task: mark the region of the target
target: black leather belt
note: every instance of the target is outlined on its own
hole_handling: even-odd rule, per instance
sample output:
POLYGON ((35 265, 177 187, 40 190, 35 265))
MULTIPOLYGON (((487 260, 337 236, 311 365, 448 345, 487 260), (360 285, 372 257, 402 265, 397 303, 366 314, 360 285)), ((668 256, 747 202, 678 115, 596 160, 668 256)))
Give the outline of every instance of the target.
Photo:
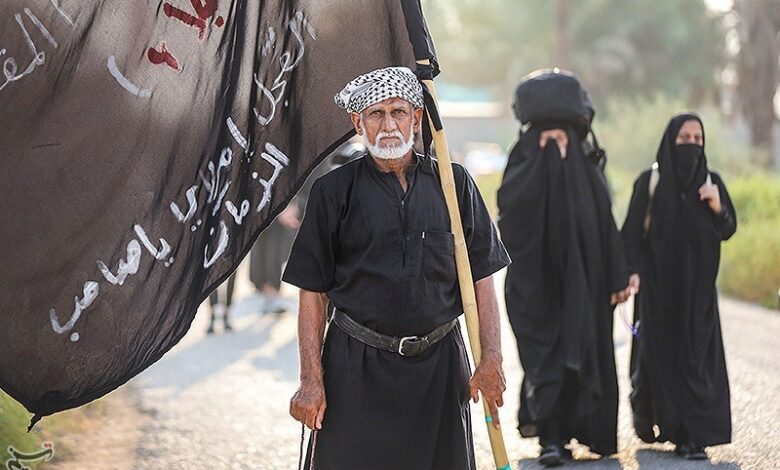
POLYGON ((343 312, 335 310, 332 320, 336 325, 351 337, 365 344, 375 348, 396 353, 408 357, 418 356, 447 335, 457 323, 457 319, 440 326, 431 332, 423 336, 412 336, 398 337, 381 334, 356 322, 343 312))

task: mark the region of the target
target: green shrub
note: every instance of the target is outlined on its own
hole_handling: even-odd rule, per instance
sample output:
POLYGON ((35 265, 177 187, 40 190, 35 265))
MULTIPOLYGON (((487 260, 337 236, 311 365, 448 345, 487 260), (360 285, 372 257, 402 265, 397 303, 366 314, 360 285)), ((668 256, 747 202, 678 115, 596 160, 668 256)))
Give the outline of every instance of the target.
MULTIPOLYGON (((772 219, 780 220, 780 178, 767 175, 755 175, 750 177, 740 178, 732 182, 726 181, 730 196, 736 208, 739 224, 761 223, 772 219)), ((776 234, 775 238, 780 238, 780 234, 776 234)))
POLYGON ((759 302, 768 307, 777 307, 777 293, 780 288, 780 217, 761 221, 753 221, 740 225, 734 237, 723 245, 719 284, 720 288, 727 293, 748 301, 759 302))
POLYGON ((738 230, 734 238, 724 244, 719 282, 720 288, 727 293, 749 301, 759 302, 767 306, 774 307, 778 306, 777 293, 780 288, 780 179, 769 175, 754 175, 727 182, 729 193, 735 206, 738 222, 738 230))

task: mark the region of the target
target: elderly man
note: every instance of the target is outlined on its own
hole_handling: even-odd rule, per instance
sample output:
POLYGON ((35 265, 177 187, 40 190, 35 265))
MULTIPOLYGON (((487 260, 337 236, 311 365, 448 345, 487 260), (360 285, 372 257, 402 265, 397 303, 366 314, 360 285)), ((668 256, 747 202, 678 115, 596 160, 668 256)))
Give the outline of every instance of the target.
POLYGON ((311 191, 308 206, 282 279, 300 288, 299 339, 302 384, 291 400, 290 414, 316 432, 307 453, 317 470, 364 469, 475 469, 468 400, 482 394, 496 419, 505 386, 499 336, 499 323, 492 274, 510 262, 474 182, 460 165, 454 165, 455 179, 477 297, 483 353, 482 361, 472 376, 457 318, 463 313, 454 256, 454 242, 435 159, 414 153, 413 142, 422 120, 423 94, 419 81, 408 68, 394 67, 375 71, 354 79, 334 99, 349 112, 357 133, 362 136, 369 153, 317 179, 311 191), (323 346, 328 300, 335 307, 323 346))

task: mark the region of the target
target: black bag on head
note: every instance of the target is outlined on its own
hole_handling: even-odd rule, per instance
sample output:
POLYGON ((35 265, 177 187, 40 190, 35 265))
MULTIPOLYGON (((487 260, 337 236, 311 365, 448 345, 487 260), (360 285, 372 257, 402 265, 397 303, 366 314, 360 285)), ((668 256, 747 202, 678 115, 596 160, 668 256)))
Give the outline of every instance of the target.
POLYGON ((564 122, 573 126, 585 136, 590 129, 590 125, 594 116, 594 109, 586 91, 577 78, 570 72, 556 69, 534 71, 524 78, 516 89, 513 108, 517 118, 523 125, 547 122, 564 122))
POLYGON ((606 163, 606 153, 599 145, 591 126, 595 112, 587 92, 573 73, 555 68, 535 71, 524 77, 516 89, 513 107, 516 118, 524 125, 547 123, 565 123, 577 130, 583 141, 583 152, 603 173, 606 163), (592 143, 585 140, 589 132, 592 136, 592 143))

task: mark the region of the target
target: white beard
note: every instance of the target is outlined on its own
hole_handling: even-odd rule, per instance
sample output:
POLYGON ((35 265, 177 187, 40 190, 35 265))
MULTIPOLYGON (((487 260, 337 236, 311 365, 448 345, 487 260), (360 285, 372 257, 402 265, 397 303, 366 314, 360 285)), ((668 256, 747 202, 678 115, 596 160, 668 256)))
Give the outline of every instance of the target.
POLYGON ((375 145, 369 142, 365 126, 361 123, 362 134, 361 136, 364 144, 373 157, 384 160, 392 160, 402 158, 413 148, 415 136, 412 130, 413 123, 410 127, 409 139, 403 143, 403 135, 400 131, 394 131, 389 133, 381 132, 377 133, 375 145), (402 143, 394 146, 381 146, 379 143, 383 137, 397 137, 402 143))

